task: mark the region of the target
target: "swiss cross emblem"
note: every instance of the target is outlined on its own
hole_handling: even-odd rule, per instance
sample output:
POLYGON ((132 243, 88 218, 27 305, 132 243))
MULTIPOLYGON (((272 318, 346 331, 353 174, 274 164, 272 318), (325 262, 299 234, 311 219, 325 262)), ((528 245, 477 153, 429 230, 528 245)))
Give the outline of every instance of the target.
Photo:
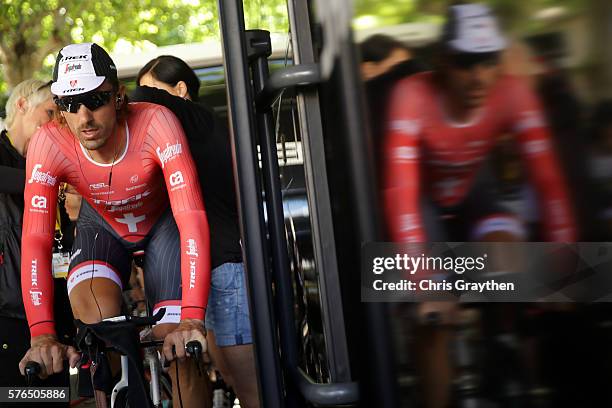
POLYGON ((71 87, 75 87, 78 81, 76 80, 70 80, 70 85, 71 87))

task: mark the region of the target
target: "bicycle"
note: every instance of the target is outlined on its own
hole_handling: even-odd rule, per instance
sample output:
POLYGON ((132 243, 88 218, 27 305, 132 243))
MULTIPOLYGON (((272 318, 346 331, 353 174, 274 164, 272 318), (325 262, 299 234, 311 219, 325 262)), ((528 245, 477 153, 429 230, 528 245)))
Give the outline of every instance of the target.
MULTIPOLYGON (((149 317, 141 317, 125 315, 109 318, 93 324, 85 324, 79 320, 75 321, 78 331, 75 342, 82 354, 80 376, 89 370, 96 408, 108 408, 107 390, 112 382, 106 354, 110 351, 119 353, 121 357, 121 377, 110 392, 110 408, 141 408, 162 408, 162 390, 171 398, 172 393, 170 383, 162 376, 161 363, 157 348, 163 344, 163 340, 140 340, 137 328, 152 325, 161 319, 166 311, 162 308, 156 315, 149 317), (140 350, 144 350, 144 358, 150 374, 148 380, 145 374, 143 360, 140 356, 140 350), (144 386, 149 381, 149 392, 144 386)), ((199 341, 192 341, 186 344, 187 354, 195 359, 199 367, 201 366, 202 346, 199 341)), ((25 373, 29 385, 41 369, 38 363, 30 361, 26 364, 25 373)), ((165 362, 163 367, 168 367, 170 362, 165 362)))

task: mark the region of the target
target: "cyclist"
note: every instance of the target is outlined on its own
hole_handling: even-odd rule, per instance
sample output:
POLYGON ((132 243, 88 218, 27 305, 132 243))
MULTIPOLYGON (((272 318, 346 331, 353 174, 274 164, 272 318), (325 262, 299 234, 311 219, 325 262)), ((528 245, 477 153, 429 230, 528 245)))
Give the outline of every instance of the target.
MULTIPOLYGON (((25 211, 23 232, 22 293, 32 338, 31 347, 20 364, 21 371, 29 359, 40 363, 45 374, 62 371, 62 360, 67 357, 73 367, 80 356, 58 343, 55 334, 50 266, 53 219, 58 186, 62 182, 70 183, 83 196, 67 283, 69 298, 75 317, 88 324, 121 314, 121 293, 131 273, 131 252, 145 249, 145 282, 147 300, 156 307, 166 307, 166 315, 153 330, 154 335, 164 339, 163 355, 179 367, 184 406, 195 406, 203 400, 204 387, 192 386, 186 381, 198 381, 198 376, 183 374, 194 371, 192 359, 186 360, 185 343, 198 339, 206 350, 205 331, 203 323, 210 282, 210 268, 208 224, 195 168, 183 131, 176 117, 164 107, 145 103, 127 104, 124 87, 119 85, 116 68, 110 56, 97 43, 69 44, 58 53, 51 89, 61 114, 35 134, 31 140, 26 167, 25 211)), ((176 385, 173 366, 170 371, 176 385)))
POLYGON ((237 203, 233 176, 230 140, 226 126, 212 110, 198 101, 200 82, 192 69, 182 60, 174 56, 164 55, 149 61, 138 73, 136 82, 138 86, 130 96, 130 100, 156 103, 168 108, 177 116, 184 128, 197 168, 206 202, 211 238, 211 288, 206 318, 207 336, 211 357, 227 383, 237 392, 242 408, 255 408, 259 404, 245 276, 240 243, 237 203), (212 173, 216 177, 206 177, 212 173))
MULTIPOLYGON (((505 134, 512 133, 519 143, 523 161, 537 193, 545 237, 552 241, 574 241, 576 233, 565 186, 558 168, 547 128, 538 102, 528 86, 519 79, 501 74, 500 59, 506 43, 495 18, 488 7, 476 3, 451 6, 438 51, 435 71, 417 74, 402 80, 394 87, 389 106, 384 154, 384 172, 383 179, 385 216, 391 240, 398 242, 455 241, 497 241, 506 242, 526 240, 527 233, 520 218, 502 204, 487 162, 492 149, 505 134)), ((419 358, 424 381, 427 406, 442 407, 448 403, 451 372, 447 353, 451 330, 422 330, 417 340, 421 347, 419 358)), ((453 305, 426 303, 420 306, 424 312, 438 311, 445 323, 453 322, 453 305)))

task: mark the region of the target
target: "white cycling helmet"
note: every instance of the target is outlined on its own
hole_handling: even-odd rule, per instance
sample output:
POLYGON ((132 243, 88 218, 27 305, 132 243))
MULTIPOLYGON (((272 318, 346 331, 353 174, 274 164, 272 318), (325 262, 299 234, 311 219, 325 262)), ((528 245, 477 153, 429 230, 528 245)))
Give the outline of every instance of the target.
POLYGON ((481 4, 464 4, 451 6, 449 10, 448 19, 444 27, 442 38, 443 44, 451 51, 461 53, 488 53, 502 51, 508 43, 502 34, 497 20, 488 6, 481 4))

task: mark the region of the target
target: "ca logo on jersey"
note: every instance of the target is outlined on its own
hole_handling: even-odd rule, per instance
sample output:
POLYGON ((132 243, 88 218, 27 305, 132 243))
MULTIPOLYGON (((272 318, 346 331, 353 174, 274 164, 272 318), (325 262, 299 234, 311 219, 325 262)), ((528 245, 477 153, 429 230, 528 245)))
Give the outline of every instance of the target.
POLYGON ((171 174, 169 178, 169 182, 172 187, 179 185, 184 183, 184 179, 181 171, 177 171, 177 172, 171 174))
POLYGON ((47 208, 47 198, 42 196, 41 196, 36 195, 32 197, 31 203, 32 207, 36 208, 45 209, 47 208))

